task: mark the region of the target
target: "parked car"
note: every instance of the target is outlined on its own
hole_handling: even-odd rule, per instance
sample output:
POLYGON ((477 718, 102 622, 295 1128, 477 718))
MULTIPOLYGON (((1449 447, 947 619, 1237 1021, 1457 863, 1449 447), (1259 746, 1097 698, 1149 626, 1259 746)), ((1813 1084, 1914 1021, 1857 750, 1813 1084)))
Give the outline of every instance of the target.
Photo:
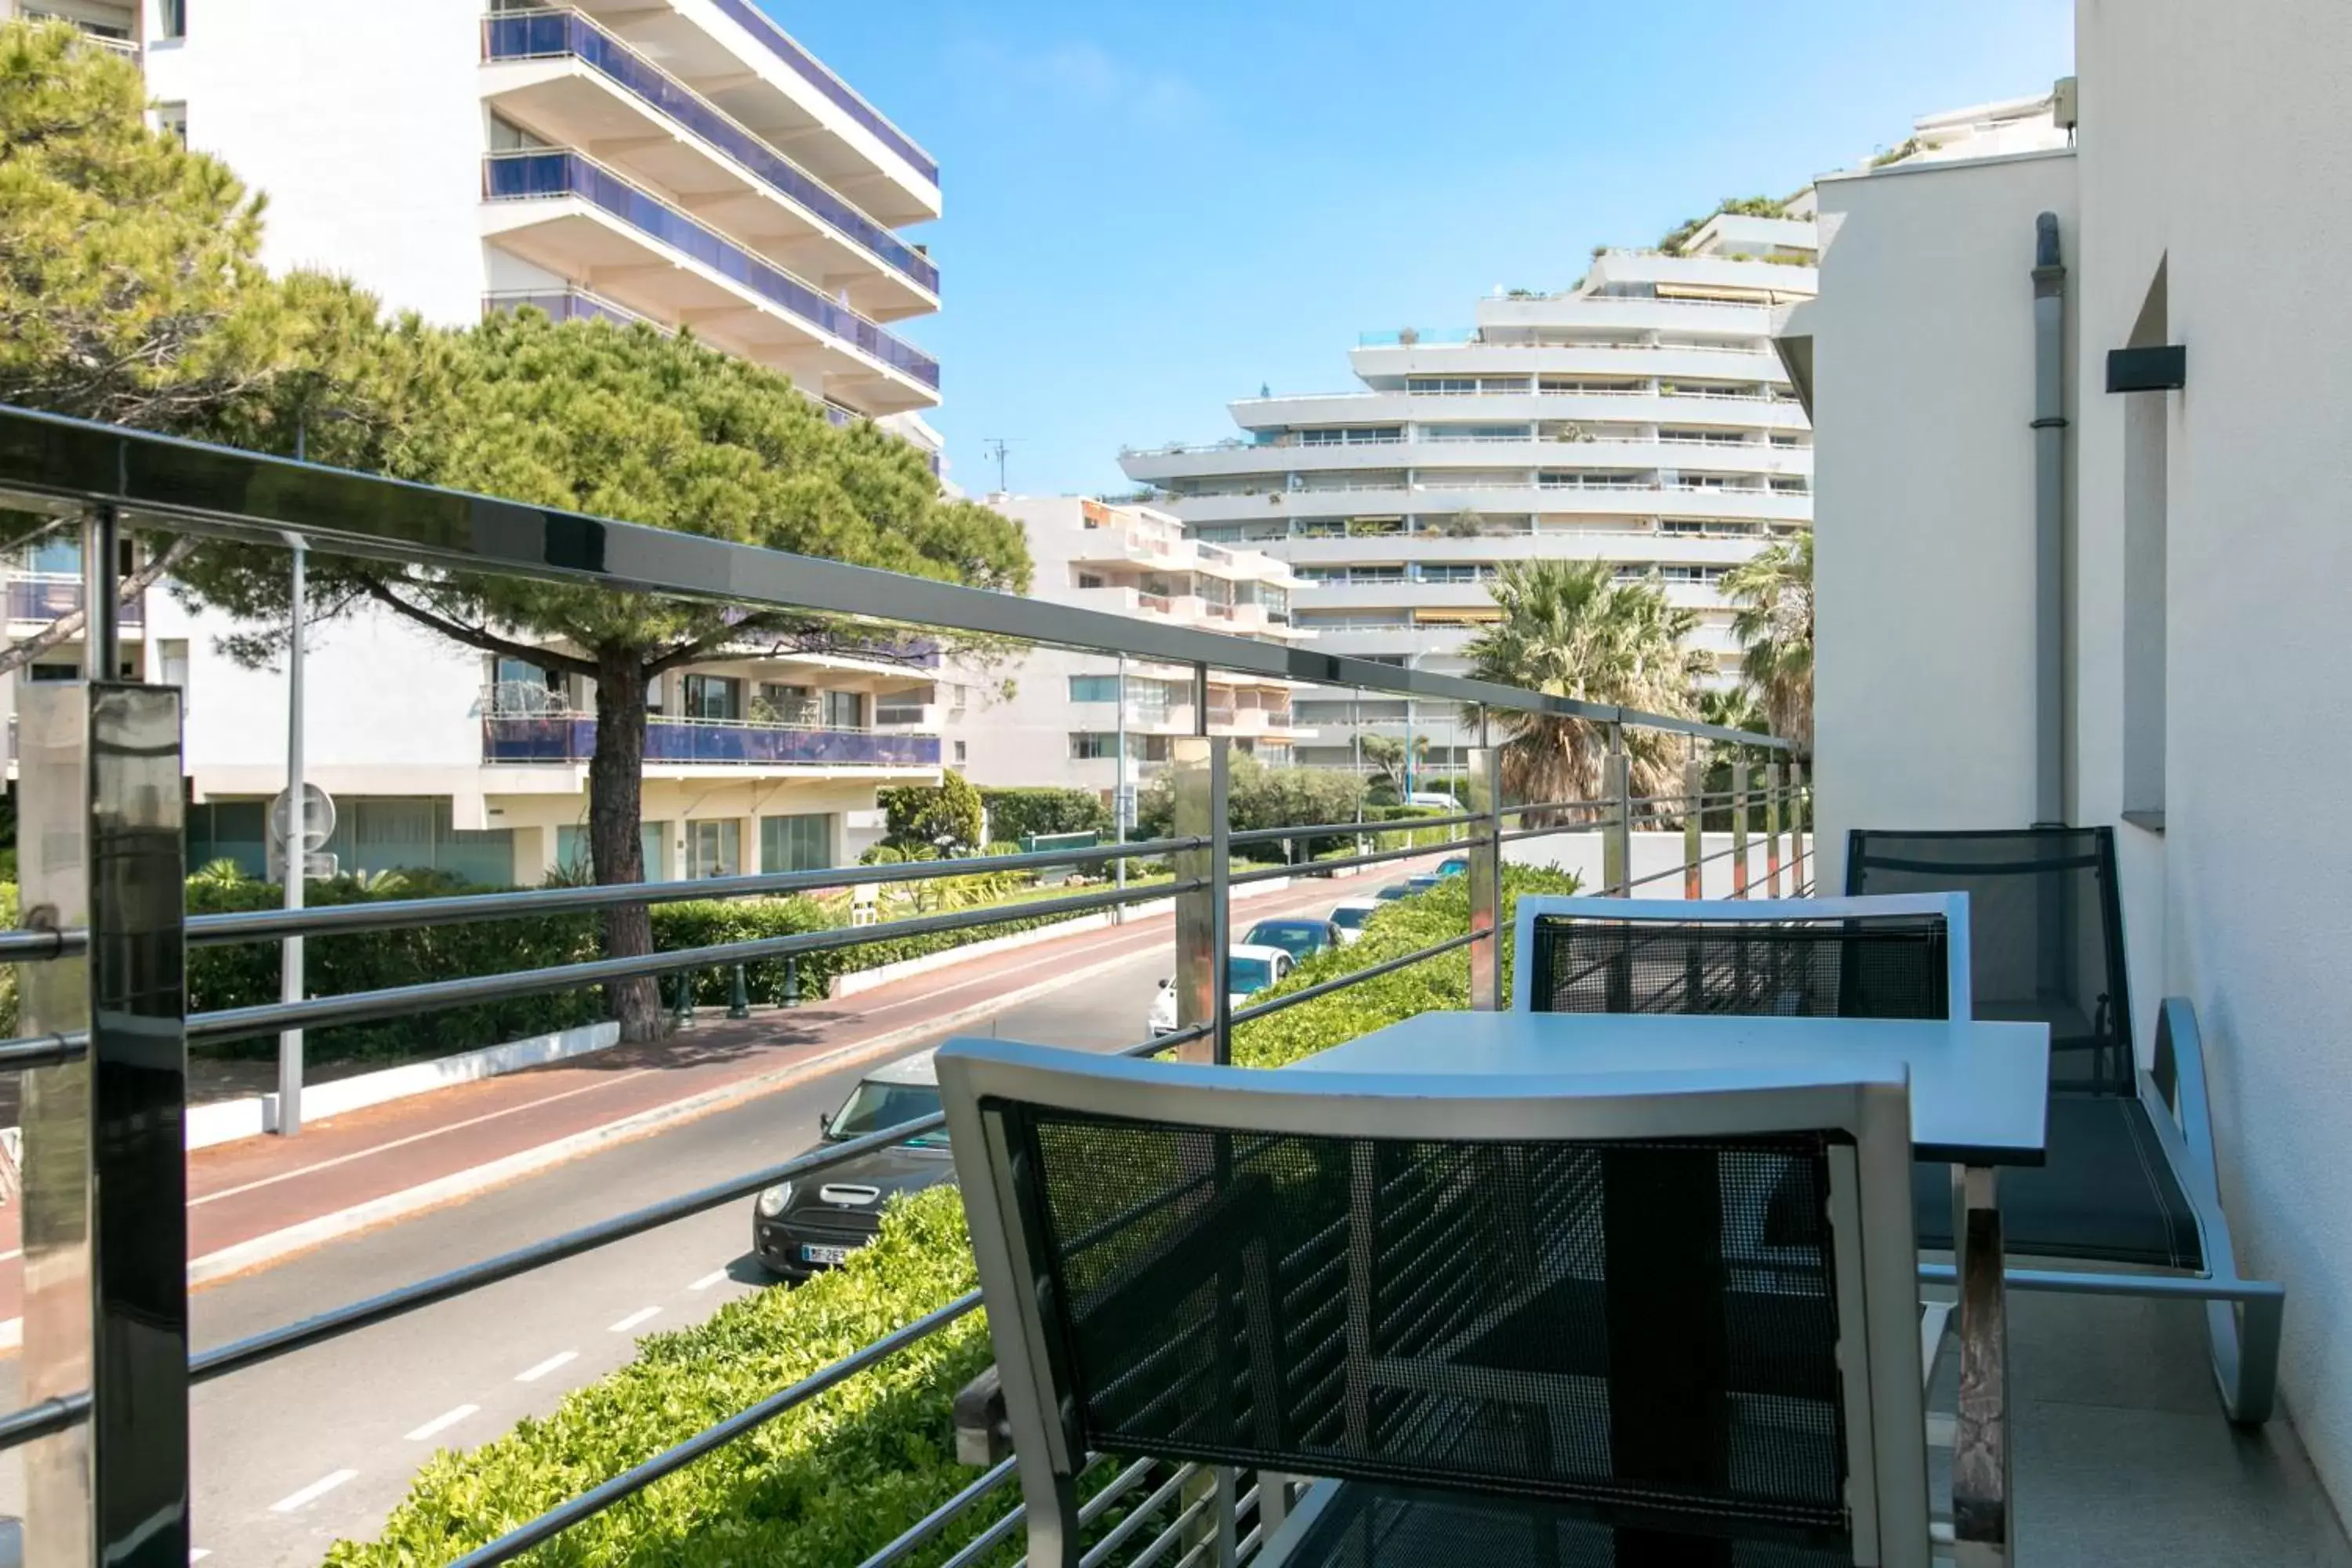
POLYGON ((1361 940, 1366 921, 1381 906, 1376 898, 1344 900, 1330 910, 1328 919, 1341 945, 1350 945, 1361 940))
POLYGON ((1436 868, 1435 875, 1440 879, 1459 876, 1468 876, 1470 865, 1467 856, 1454 856, 1443 860, 1436 868))
MULTIPOLYGON (((1237 1008, 1248 995, 1280 982, 1295 965, 1291 954, 1281 948, 1237 943, 1228 951, 1229 1003, 1237 1008)), ((1172 979, 1162 979, 1147 1013, 1147 1034, 1153 1038, 1177 1030, 1178 1003, 1172 979)))
POLYGON ((1441 874, 1423 873, 1408 877, 1405 884, 1410 893, 1426 892, 1437 887, 1444 879, 1441 874))
POLYGON ((1284 917, 1261 920, 1248 929, 1240 941, 1244 945, 1279 948, 1289 953, 1296 963, 1340 945, 1339 932, 1329 921, 1310 917, 1284 917))
POLYGON ((1376 900, 1381 902, 1391 902, 1406 898, 1424 889, 1412 887, 1410 882, 1397 882, 1382 887, 1373 896, 1376 900))
MULTIPOLYGON (((755 1255, 765 1270, 797 1282, 846 1260, 850 1254, 875 1239, 883 1208, 891 1197, 953 1181, 954 1170, 946 1132, 940 1128, 908 1142, 872 1152, 807 1180, 787 1182, 764 1189, 754 1201, 753 1238, 755 1255)), ((821 1119, 824 1143, 837 1143, 920 1119, 940 1110, 941 1104, 930 1050, 878 1067, 861 1079, 836 1110, 821 1119)))
POLYGON ((1443 792, 1413 792, 1404 797, 1403 804, 1409 806, 1441 810, 1450 815, 1459 815, 1462 810, 1461 801, 1454 795, 1443 792))

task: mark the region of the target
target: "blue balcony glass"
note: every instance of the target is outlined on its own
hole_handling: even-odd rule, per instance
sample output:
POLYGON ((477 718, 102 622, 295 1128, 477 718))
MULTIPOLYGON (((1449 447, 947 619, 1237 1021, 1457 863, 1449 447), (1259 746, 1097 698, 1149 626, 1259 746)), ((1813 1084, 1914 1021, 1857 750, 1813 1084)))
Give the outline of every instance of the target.
POLYGON ((940 385, 938 362, 851 310, 826 299, 813 289, 583 155, 567 150, 493 153, 485 160, 484 197, 490 202, 569 196, 582 198, 647 236, 737 282, 794 316, 934 389, 940 385))
MULTIPOLYGON (((5 584, 6 617, 12 622, 49 623, 83 609, 84 588, 79 577, 22 576, 12 577, 5 584)), ((119 614, 120 624, 129 626, 143 626, 143 595, 138 595, 121 605, 119 614)))
POLYGON ((719 9, 736 21, 823 95, 908 163, 929 184, 939 184, 938 163, 788 37, 750 0, 715 0, 719 9))
POLYGON ((484 296, 485 311, 517 310, 527 306, 536 308, 554 321, 604 321, 624 325, 645 323, 667 335, 671 329, 584 290, 574 289, 499 290, 484 296))
MULTIPOLYGON (((645 756, 647 763, 761 766, 937 767, 941 747, 938 736, 790 727, 720 721, 654 719, 648 721, 645 756)), ((584 763, 593 753, 596 726, 593 718, 570 715, 491 715, 483 719, 483 759, 488 763, 584 763)))
POLYGON ((498 61, 575 57, 657 111, 715 147, 775 191, 822 219, 885 264, 935 294, 940 275, 929 259, 778 153, 756 135, 577 12, 555 10, 486 17, 483 24, 485 60, 498 61))

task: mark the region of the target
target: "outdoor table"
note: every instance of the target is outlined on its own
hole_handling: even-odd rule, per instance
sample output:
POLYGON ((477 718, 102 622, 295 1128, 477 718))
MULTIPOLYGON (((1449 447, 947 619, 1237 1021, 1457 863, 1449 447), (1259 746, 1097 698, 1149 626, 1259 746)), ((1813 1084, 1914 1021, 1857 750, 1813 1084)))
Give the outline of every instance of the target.
MULTIPOLYGON (((1702 1081, 1731 1088, 1798 1074, 1822 1079, 1898 1062, 1908 1068, 1914 1157, 1954 1166, 1955 1256, 1962 1359, 1954 1474, 1956 1497, 2009 1496, 2006 1430, 2006 1342, 1996 1175, 2000 1166, 2042 1163, 2048 1097, 2049 1030, 2041 1023, 1814 1018, 1739 1016, 1432 1011, 1298 1060, 1286 1070, 1366 1074, 1638 1076, 1669 1083, 1702 1081), (1969 1483, 1971 1467, 1997 1467, 1999 1491, 1969 1483), (1971 1247, 1990 1258, 1990 1267, 1969 1268, 1971 1247)), ((1932 1368, 1948 1309, 1930 1308, 1923 1317, 1923 1367, 1932 1368)))

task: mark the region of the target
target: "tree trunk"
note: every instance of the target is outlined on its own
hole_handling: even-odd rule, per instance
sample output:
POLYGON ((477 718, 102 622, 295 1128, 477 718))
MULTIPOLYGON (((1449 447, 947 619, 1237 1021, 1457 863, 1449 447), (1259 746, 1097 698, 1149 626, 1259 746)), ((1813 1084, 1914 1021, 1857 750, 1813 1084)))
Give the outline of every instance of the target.
MULTIPOLYGON (((589 837, 596 883, 602 885, 640 883, 646 879, 640 825, 648 680, 642 649, 625 647, 597 649, 596 738, 589 769, 589 837)), ((608 1015, 620 1024, 623 1041, 646 1041, 658 1037, 663 1022, 657 984, 651 977, 610 983, 604 987, 608 1015)), ((612 907, 602 914, 603 952, 605 957, 639 957, 654 951, 649 914, 644 903, 612 907)))

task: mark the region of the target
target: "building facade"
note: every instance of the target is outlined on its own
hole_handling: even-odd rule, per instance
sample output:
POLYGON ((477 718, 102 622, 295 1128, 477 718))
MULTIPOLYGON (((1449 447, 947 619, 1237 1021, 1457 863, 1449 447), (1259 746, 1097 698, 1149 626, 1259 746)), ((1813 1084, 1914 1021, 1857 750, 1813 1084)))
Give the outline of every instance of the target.
MULTIPOLYGON (((2347 754, 2339 633, 2352 556, 2340 499, 2352 488, 2352 383, 2343 368, 2352 320, 2333 238, 2352 163, 2352 110, 2340 72, 2352 55, 2352 12, 2324 0, 2217 8, 2190 0, 2077 0, 2074 135, 1822 182, 1821 295, 1783 326, 1789 355, 1810 389, 1822 476, 1817 570, 1817 774, 1823 880, 1839 884, 1846 828, 2013 827, 2044 814, 2036 781, 2044 776, 2066 821, 2111 826, 2116 839, 2136 1029, 2145 1060, 2161 997, 2189 999, 2203 1036, 2221 1190, 2244 1270, 2286 1288, 2281 1398, 2340 1515, 2352 1495, 2352 1194, 2340 1173, 2352 1123, 2342 971, 2352 900, 2324 785, 2347 754), (2056 223, 2063 427, 2054 553, 2038 551, 2034 454, 2037 239, 2044 214, 2056 223), (2047 664, 2038 649, 2036 595, 2049 585, 2060 612, 2047 664), (2061 699, 2046 731, 2036 716, 2045 679, 2061 699)), ((2070 1426, 2084 1444, 2144 1443, 2145 1432, 2070 1426)), ((2218 1440, 2189 1415, 2131 1418, 2178 1424, 2181 1444, 2218 1440)))
MULTIPOLYGON (((963 705, 942 724, 949 762, 981 784, 1051 784, 1087 789, 1112 801, 1122 777, 1132 790, 1166 765, 1171 738, 1200 732, 1193 674, 1188 668, 1037 648, 1006 669, 966 674, 963 705), (1128 765, 1118 763, 1123 738, 1128 765)), ((1024 526, 1035 568, 1034 598, 1218 632, 1291 642, 1308 635, 1298 626, 1298 578, 1286 563, 1260 551, 1230 548, 1190 538, 1179 520, 1160 511, 1072 497, 999 496, 986 503, 1024 526)), ((1212 671, 1208 684, 1207 732, 1234 737, 1236 748, 1275 766, 1293 763, 1312 735, 1300 730, 1293 682, 1212 671)))
MULTIPOLYGON (((1495 613, 1486 584, 1504 563, 1549 556, 1612 562, 1624 578, 1659 574, 1672 601, 1702 613, 1700 642, 1737 674, 1721 577, 1776 537, 1801 531, 1811 519, 1810 430, 1769 338, 1773 307, 1813 293, 1814 229, 1802 196, 1780 218, 1717 215, 1673 253, 1612 250, 1599 254, 1578 288, 1553 295, 1517 293, 1480 300, 1472 330, 1367 333, 1350 355, 1358 391, 1239 400, 1230 413, 1245 434, 1216 444, 1123 452, 1121 466, 1200 542, 1263 551, 1287 562, 1314 592, 1296 622, 1327 651, 1460 674, 1465 645, 1495 613)), ((1360 732, 1404 739, 1421 768, 1444 773, 1474 744, 1452 706, 1363 700, 1343 689, 1302 692, 1298 721, 1317 731, 1297 755, 1313 765, 1358 766, 1360 732)))
MULTIPOLYGON (((16 15, 59 17, 142 66, 159 120, 269 197, 265 261, 344 273, 396 309, 453 326, 525 303, 556 317, 646 320, 786 374, 838 423, 868 417, 937 455, 923 413, 939 403, 939 368, 896 325, 938 308, 939 270, 898 229, 939 216, 939 169, 928 153, 747 0, 598 0, 567 8, 421 0, 389 7, 289 7, 257 0, 15 0, 16 15)), ((341 808, 330 851, 345 871, 432 867, 483 882, 530 882, 584 861, 585 773, 595 726, 590 683, 462 648, 381 613, 319 625, 309 640, 306 773, 341 808)), ((648 734, 644 814, 647 874, 676 879, 845 863, 880 834, 877 786, 938 780, 941 741, 929 728, 937 652, 877 645, 870 649, 729 649, 658 679, 648 734)), ((221 646, 236 626, 155 589, 125 619, 129 672, 185 689, 193 862, 228 858, 257 876, 271 866, 264 812, 286 783, 288 694, 281 670, 244 668, 221 646)), ((37 542, 6 571, 11 638, 27 637, 80 602, 79 543, 61 535, 37 542)), ((23 673, 32 680, 78 672, 79 644, 60 647, 23 673)))

